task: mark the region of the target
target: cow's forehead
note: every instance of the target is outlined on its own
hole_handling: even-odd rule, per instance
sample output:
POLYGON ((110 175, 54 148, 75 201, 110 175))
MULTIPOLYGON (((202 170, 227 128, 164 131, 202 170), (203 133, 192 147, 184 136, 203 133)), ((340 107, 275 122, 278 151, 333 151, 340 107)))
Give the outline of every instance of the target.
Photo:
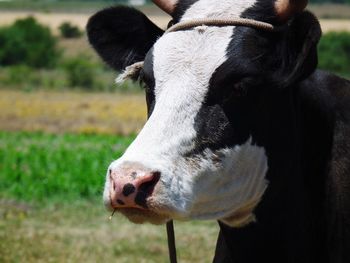
MULTIPOLYGON (((234 33, 233 26, 219 28, 215 27, 198 27, 192 30, 179 31, 166 34, 157 41, 154 47, 153 54, 153 60, 155 83, 155 92, 157 97, 162 89, 170 87, 176 90, 178 95, 180 94, 180 89, 184 87, 187 91, 185 96, 189 96, 189 91, 199 92, 198 96, 205 96, 200 91, 205 92, 209 85, 210 79, 217 68, 227 60, 227 50, 234 33)), ((239 17, 245 11, 253 6, 257 0, 227 0, 223 1, 203 0, 199 0, 192 4, 185 12, 181 19, 182 21, 189 20, 194 20, 198 18, 222 18, 239 17)))
POLYGON ((226 51, 231 39, 233 31, 232 28, 207 28, 203 30, 199 28, 192 31, 183 31, 167 34, 156 43, 154 49, 154 63, 154 74, 157 92, 164 88, 171 86, 179 92, 182 87, 189 91, 186 85, 197 86, 196 90, 202 86, 207 86, 212 75, 219 66, 227 60, 226 51))

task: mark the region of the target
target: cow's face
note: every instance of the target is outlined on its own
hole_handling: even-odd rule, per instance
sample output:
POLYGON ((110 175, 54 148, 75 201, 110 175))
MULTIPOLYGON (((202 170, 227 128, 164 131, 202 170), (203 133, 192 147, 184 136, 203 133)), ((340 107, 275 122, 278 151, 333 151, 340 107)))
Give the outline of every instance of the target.
MULTIPOLYGON (((140 13, 132 9, 119 7, 102 11, 90 19, 88 27, 90 41, 102 57, 116 69, 120 69, 137 61, 144 60, 144 66, 140 73, 140 78, 145 85, 149 119, 140 133, 121 158, 113 162, 108 169, 104 193, 104 202, 107 207, 119 211, 136 223, 147 221, 154 223, 162 223, 170 219, 217 219, 234 226, 246 224, 253 219, 253 210, 260 200, 268 185, 266 174, 268 170, 268 156, 263 145, 259 144, 254 134, 255 125, 264 125, 257 115, 259 100, 269 86, 276 86, 286 68, 277 73, 266 69, 271 66, 276 71, 283 62, 280 52, 287 52, 282 48, 287 32, 277 36, 247 28, 223 27, 201 27, 165 34, 140 13), (276 57, 272 58, 272 50, 276 51, 276 57)), ((257 17, 265 17, 258 12, 265 10, 266 17, 273 17, 274 5, 259 0, 231 0, 225 1, 200 0, 196 1, 180 1, 174 19, 178 21, 193 20, 198 18, 257 17)), ((314 58, 304 73, 295 72, 283 77, 291 82, 304 76, 314 69, 314 58)), ((293 67, 298 59, 294 58, 287 67, 293 67)), ((302 41, 300 50, 305 46, 302 41)))

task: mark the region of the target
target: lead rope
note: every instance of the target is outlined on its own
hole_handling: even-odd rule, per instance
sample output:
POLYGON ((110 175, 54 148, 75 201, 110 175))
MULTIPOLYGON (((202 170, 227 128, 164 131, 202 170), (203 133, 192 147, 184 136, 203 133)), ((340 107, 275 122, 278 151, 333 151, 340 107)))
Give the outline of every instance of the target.
POLYGON ((176 247, 175 240, 174 225, 172 220, 168 222, 167 221, 166 227, 167 231, 168 245, 169 255, 170 263, 177 263, 176 247))

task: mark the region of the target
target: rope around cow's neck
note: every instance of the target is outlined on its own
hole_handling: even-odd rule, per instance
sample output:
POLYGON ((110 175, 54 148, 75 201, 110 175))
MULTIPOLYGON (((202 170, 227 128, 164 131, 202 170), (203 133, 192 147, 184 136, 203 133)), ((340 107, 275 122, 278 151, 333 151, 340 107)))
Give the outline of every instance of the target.
MULTIPOLYGON (((271 32, 277 32, 284 27, 275 27, 274 25, 264 22, 243 18, 234 18, 232 19, 199 19, 190 21, 186 21, 180 22, 168 28, 165 32, 165 34, 182 30, 192 29, 192 28, 200 26, 216 26, 220 27, 227 26, 244 26, 271 32)), ((176 249, 174 228, 173 221, 169 221, 166 225, 168 242, 169 256, 171 263, 177 263, 176 249)), ((132 64, 133 65, 126 67, 125 71, 116 79, 116 82, 119 83, 124 81, 130 78, 134 78, 143 67, 143 61, 132 64)))

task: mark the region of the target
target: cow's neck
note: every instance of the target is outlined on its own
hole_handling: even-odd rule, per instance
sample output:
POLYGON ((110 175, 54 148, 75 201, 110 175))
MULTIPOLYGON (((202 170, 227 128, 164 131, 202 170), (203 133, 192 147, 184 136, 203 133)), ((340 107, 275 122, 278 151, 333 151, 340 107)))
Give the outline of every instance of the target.
MULTIPOLYGON (((320 153, 329 153, 332 135, 327 128, 327 117, 319 111, 319 107, 306 107, 310 105, 298 91, 299 87, 294 87, 282 92, 272 92, 260 100, 262 107, 256 107, 256 123, 252 130, 253 137, 258 144, 264 146, 268 155, 269 169, 267 176, 269 186, 264 195, 263 199, 255 210, 257 221, 242 229, 233 229, 221 224, 221 232, 218 244, 218 250, 227 248, 226 255, 235 255, 235 262, 254 262, 254 260, 269 259, 269 262, 305 262, 297 259, 302 258, 308 262, 322 262, 326 252, 325 241, 326 237, 324 209, 325 198, 322 184, 324 180, 315 177, 326 177, 328 158, 330 157, 320 153)), ((217 263, 221 260, 217 258, 217 263)))

